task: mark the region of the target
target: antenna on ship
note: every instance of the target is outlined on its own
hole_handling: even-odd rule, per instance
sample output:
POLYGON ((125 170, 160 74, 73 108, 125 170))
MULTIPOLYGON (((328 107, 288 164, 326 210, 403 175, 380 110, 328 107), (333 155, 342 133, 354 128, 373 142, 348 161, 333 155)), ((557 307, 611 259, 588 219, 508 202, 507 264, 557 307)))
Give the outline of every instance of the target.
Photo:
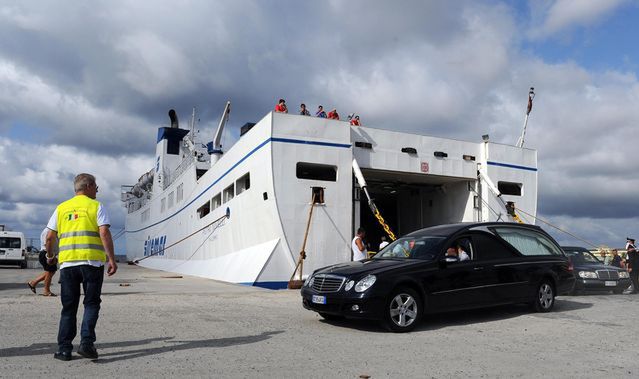
POLYGON ((520 137, 517 142, 517 147, 523 148, 526 131, 529 115, 531 113, 533 104, 533 100, 535 96, 534 87, 530 87, 529 93, 527 109, 524 123, 522 133, 520 137))
POLYGON ((195 127, 194 129, 195 123, 196 107, 194 106, 192 110, 192 116, 190 124, 190 137, 191 143, 194 143, 194 137, 195 127))

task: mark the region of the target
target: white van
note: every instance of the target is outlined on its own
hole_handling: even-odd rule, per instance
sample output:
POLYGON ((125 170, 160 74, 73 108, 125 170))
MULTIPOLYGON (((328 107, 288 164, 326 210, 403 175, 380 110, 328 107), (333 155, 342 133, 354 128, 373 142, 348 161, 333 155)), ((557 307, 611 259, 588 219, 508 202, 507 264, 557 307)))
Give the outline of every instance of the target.
POLYGON ((27 268, 26 251, 26 242, 23 233, 11 231, 0 231, 0 265, 9 264, 17 264, 22 268, 27 268))

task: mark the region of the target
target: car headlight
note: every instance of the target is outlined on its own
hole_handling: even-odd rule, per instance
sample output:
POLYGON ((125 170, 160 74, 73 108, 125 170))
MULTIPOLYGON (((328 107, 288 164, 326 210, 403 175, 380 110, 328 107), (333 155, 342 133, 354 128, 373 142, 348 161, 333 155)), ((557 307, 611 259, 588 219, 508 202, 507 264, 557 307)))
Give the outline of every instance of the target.
POLYGON ((589 271, 579 271, 578 273, 579 277, 584 278, 593 279, 597 279, 597 276, 595 272, 589 271))
POLYGON ((625 271, 620 271, 619 274, 619 278, 629 278, 629 273, 625 271))
POLYGON ((314 282, 315 277, 313 276, 312 276, 308 278, 305 284, 305 286, 309 287, 313 287, 312 286, 314 282))
POLYGON ((352 280, 351 280, 347 282, 344 288, 345 291, 349 291, 354 285, 356 283, 352 280))
POLYGON ((376 276, 374 275, 368 275, 356 283, 355 287, 355 291, 358 292, 363 292, 370 288, 375 282, 376 280, 376 276))

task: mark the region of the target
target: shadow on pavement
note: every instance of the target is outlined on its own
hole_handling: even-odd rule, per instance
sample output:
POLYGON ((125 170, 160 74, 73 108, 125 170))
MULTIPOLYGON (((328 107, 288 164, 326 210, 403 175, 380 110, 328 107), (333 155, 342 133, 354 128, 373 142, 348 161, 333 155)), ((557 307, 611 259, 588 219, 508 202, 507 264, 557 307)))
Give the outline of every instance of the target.
MULTIPOLYGON (((7 290, 19 289, 23 289, 27 291, 28 293, 32 293, 28 286, 26 280, 25 282, 15 283, 0 283, 0 291, 7 290)), ((38 287, 39 289, 43 289, 42 284, 41 283, 38 287)))
MULTIPOLYGON (((149 348, 142 348, 134 350, 101 354, 96 363, 103 364, 132 359, 170 352, 203 348, 220 348, 238 345, 248 344, 260 342, 271 338, 271 336, 285 332, 283 331, 272 331, 263 333, 256 335, 213 339, 184 341, 165 341, 172 345, 149 348)), ((110 344, 113 348, 129 346, 125 341, 123 344, 117 343, 110 344)), ((96 346, 98 348, 107 347, 100 344, 96 346)))
MULTIPOLYGON (((254 343, 262 341, 272 337, 285 331, 272 331, 262 333, 257 335, 212 339, 184 341, 173 340, 175 337, 163 337, 117 342, 98 343, 95 345, 101 357, 95 362, 102 364, 131 359, 169 352, 202 348, 220 348, 238 345, 254 343), (118 352, 101 353, 101 349, 112 349, 132 347, 133 346, 140 346, 140 348, 118 352), (157 342, 164 342, 168 346, 150 347, 143 347, 146 345, 157 342)), ((53 354, 57 349, 57 344, 53 343, 36 343, 28 346, 20 347, 15 347, 0 349, 0 357, 9 357, 32 356, 53 354)))
MULTIPOLYGON (((508 319, 530 314, 537 314, 530 310, 529 306, 525 304, 516 304, 514 305, 505 305, 486 308, 480 308, 468 310, 428 314, 423 317, 419 325, 415 328, 414 332, 434 330, 465 325, 478 324, 508 319)), ((347 319, 330 321, 322 319, 321 322, 339 327, 354 329, 370 332, 387 332, 385 328, 381 326, 379 322, 367 320, 351 320, 347 319)), ((558 314, 571 311, 589 308, 594 304, 568 300, 563 299, 556 299, 555 307, 549 314, 558 314)))

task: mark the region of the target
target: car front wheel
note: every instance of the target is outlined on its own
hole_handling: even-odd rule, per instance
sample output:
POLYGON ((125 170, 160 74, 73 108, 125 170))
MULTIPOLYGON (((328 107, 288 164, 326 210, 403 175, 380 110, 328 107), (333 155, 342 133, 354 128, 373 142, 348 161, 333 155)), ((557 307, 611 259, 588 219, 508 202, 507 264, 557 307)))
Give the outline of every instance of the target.
POLYGON ((549 312, 553 308, 555 301, 555 295, 554 288, 552 284, 548 279, 543 279, 537 287, 537 291, 535 293, 535 298, 532 304, 533 308, 536 312, 549 312))
POLYGON ((417 292, 409 288, 398 288, 391 293, 386 303, 384 319, 386 327, 393 332, 407 332, 413 330, 417 325, 421 318, 422 308, 422 302, 417 292))

